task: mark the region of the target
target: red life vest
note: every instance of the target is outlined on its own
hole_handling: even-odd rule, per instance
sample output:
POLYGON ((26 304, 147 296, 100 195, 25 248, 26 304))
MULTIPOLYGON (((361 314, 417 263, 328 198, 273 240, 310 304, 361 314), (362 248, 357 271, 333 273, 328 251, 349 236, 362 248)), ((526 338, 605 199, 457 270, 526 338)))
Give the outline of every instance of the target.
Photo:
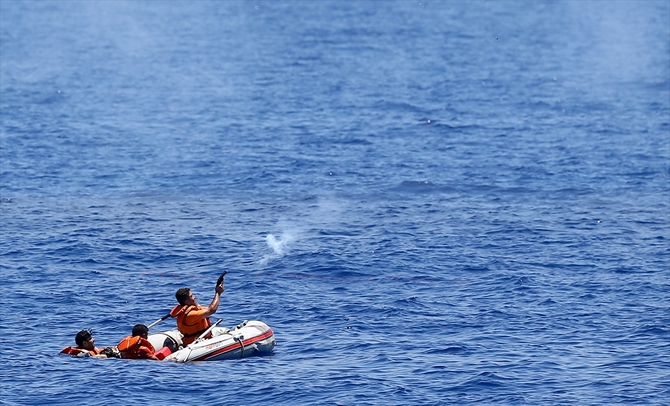
POLYGON ((154 356, 155 350, 152 344, 146 339, 139 336, 127 336, 116 346, 121 353, 121 357, 127 359, 146 359, 154 356))
POLYGON ((96 347, 92 350, 87 350, 82 348, 69 346, 65 348, 59 353, 80 357, 87 357, 97 355, 99 355, 102 350, 96 347))
POLYGON ((174 307, 170 312, 170 316, 174 318, 176 317, 177 326, 179 330, 183 335, 183 345, 185 346, 191 343, 200 335, 211 326, 209 318, 200 319, 194 323, 190 324, 186 323, 186 318, 189 313, 194 310, 200 310, 205 308, 188 305, 181 305, 181 304, 174 307))

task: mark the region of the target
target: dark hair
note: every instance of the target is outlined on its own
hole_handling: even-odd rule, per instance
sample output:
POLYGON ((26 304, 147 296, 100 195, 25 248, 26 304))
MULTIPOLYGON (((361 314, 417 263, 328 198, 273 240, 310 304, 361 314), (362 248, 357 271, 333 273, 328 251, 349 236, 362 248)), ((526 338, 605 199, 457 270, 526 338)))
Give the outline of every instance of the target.
POLYGON ((177 300, 180 304, 184 305, 186 300, 189 298, 190 294, 190 289, 186 287, 185 288, 181 288, 176 292, 175 296, 177 300))
POLYGON ((132 332, 132 336, 141 336, 149 333, 147 332, 149 331, 147 326, 143 324, 137 324, 133 327, 132 332))
POLYGON ((84 342, 90 340, 92 337, 92 332, 91 328, 86 330, 82 330, 78 332, 75 338, 75 343, 76 341, 77 346, 81 347, 83 343, 84 342))

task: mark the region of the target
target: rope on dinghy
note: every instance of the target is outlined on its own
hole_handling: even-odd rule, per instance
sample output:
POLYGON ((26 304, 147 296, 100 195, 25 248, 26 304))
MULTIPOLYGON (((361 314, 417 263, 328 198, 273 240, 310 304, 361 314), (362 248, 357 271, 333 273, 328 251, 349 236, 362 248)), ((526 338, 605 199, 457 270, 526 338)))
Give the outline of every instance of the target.
POLYGON ((244 342, 244 336, 240 335, 241 336, 236 336, 235 339, 237 341, 240 343, 241 351, 241 357, 239 358, 243 358, 245 349, 244 342))

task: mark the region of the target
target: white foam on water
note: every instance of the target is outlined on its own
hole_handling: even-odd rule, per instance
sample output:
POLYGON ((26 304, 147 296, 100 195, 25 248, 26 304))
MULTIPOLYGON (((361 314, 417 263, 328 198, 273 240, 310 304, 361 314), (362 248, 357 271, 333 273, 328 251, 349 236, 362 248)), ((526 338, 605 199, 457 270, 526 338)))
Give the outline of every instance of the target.
POLYGON ((278 236, 271 233, 267 235, 265 239, 267 246, 272 252, 267 254, 259 261, 261 265, 267 265, 269 261, 280 258, 286 255, 290 254, 292 248, 298 240, 302 241, 310 238, 311 231, 325 230, 329 230, 341 223, 343 214, 345 210, 343 203, 334 198, 324 197, 320 197, 315 204, 300 211, 299 222, 294 222, 286 220, 281 220, 277 226, 282 231, 278 236))
POLYGON ((278 239, 274 234, 268 234, 266 237, 266 244, 273 252, 269 254, 266 254, 260 262, 261 265, 266 265, 270 260, 282 257, 290 252, 291 245, 296 239, 297 233, 293 231, 283 231, 278 239))

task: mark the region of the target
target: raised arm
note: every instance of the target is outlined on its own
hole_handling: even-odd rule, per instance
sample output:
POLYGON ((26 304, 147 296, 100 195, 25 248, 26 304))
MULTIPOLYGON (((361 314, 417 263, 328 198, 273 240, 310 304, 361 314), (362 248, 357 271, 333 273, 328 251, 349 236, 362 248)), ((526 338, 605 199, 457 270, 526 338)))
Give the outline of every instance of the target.
POLYGON ((204 313, 204 317, 208 317, 214 314, 218 309, 220 302, 220 295, 225 291, 225 287, 223 283, 221 284, 216 286, 215 289, 215 293, 214 297, 212 301, 209 305, 204 313))

